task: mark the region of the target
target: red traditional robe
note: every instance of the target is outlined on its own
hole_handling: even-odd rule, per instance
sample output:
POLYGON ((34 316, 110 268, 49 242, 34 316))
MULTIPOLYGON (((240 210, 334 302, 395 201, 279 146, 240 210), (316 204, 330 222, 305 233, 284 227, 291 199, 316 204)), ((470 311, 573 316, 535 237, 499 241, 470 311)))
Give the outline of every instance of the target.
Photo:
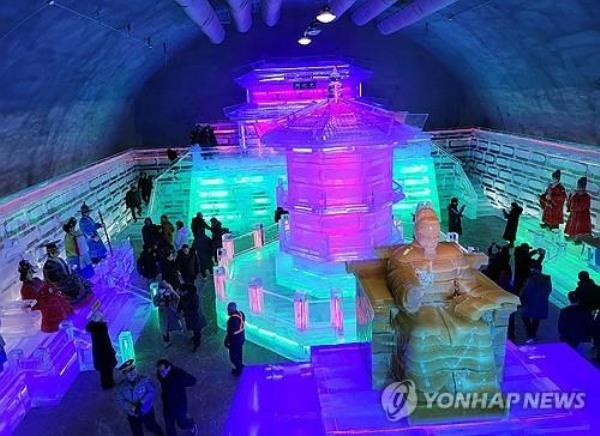
POLYGON ((42 320, 41 331, 46 332, 56 332, 61 322, 69 317, 73 312, 72 307, 57 290, 50 291, 50 285, 46 282, 36 277, 29 281, 23 282, 21 293, 23 299, 34 299, 38 302, 31 308, 34 310, 40 310, 42 314, 42 320))
POLYGON ((590 213, 591 197, 587 192, 583 191, 584 192, 575 192, 574 194, 570 195, 567 204, 567 208, 570 213, 565 229, 565 234, 572 237, 573 236, 591 234, 592 230, 591 217, 590 213))
POLYGON ((543 209, 543 214, 542 221, 549 226, 555 228, 564 222, 563 211, 566 198, 566 191, 562 184, 559 183, 553 186, 551 184, 544 193, 540 197, 540 203, 543 209))

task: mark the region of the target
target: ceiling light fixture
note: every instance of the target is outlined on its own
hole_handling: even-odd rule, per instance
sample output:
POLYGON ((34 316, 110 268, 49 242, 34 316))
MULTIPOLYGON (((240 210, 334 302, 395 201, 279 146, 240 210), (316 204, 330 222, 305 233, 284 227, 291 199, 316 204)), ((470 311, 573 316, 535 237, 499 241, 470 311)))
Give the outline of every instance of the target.
POLYGON ((312 41, 313 40, 309 37, 308 37, 306 33, 304 33, 303 36, 298 39, 298 44, 305 46, 309 45, 312 41))
POLYGON ((319 13, 316 18, 320 23, 327 24, 332 22, 336 19, 336 15, 332 12, 330 7, 328 6, 324 6, 319 13))
POLYGON ((305 35, 312 37, 318 36, 321 32, 322 30, 318 22, 315 21, 308 26, 305 32, 305 35))

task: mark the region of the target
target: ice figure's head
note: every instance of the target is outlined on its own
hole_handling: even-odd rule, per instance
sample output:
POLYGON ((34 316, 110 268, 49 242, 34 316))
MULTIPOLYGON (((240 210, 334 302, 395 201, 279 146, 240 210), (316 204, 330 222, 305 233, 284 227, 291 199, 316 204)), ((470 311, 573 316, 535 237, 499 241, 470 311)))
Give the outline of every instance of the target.
POLYGON ((440 226, 439 220, 430 204, 426 203, 419 206, 415 214, 414 235, 416 243, 424 249, 426 257, 434 257, 436 253, 436 248, 439 242, 440 226))

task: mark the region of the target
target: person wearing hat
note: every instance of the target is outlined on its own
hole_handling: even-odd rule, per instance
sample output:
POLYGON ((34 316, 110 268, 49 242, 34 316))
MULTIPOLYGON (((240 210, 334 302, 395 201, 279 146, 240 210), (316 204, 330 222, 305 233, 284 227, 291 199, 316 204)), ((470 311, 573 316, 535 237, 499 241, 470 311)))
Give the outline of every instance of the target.
POLYGON ((81 232, 77 230, 77 221, 75 217, 71 217, 63 226, 65 234, 64 240, 65 252, 67 258, 67 262, 83 277, 89 279, 95 274, 89 253, 87 242, 81 232))
POLYGON ((591 202, 591 198, 586 189, 587 187, 587 177, 581 177, 577 183, 577 190, 569 195, 567 202, 567 210, 569 213, 569 217, 564 232, 566 236, 571 238, 584 235, 588 235, 592 233, 592 227, 590 210, 591 202))
POLYGON ((98 229, 102 228, 102 225, 94 221, 94 219, 90 217, 91 208, 84 202, 80 208, 81 216, 79 220, 79 227, 85 238, 88 246, 90 256, 92 263, 96 264, 107 256, 107 250, 98 232, 98 229))
POLYGON ((150 432, 161 436, 164 434, 156 419, 154 411, 154 402, 156 395, 156 387, 149 378, 138 373, 134 360, 130 359, 123 363, 118 369, 126 377, 117 385, 117 402, 120 407, 126 414, 133 436, 144 436, 144 427, 150 432))
POLYGON ((51 286, 58 290, 73 307, 79 307, 85 304, 91 299, 93 295, 90 282, 72 271, 68 263, 59 256, 59 249, 54 241, 45 245, 48 256, 43 268, 44 280, 48 282, 51 286))
POLYGON ((232 374, 236 375, 240 375, 243 369, 243 347, 245 340, 245 315, 242 311, 238 311, 237 306, 235 302, 230 302, 227 307, 229 317, 227 323, 227 333, 224 341, 224 345, 229 351, 230 362, 235 366, 232 370, 232 374))
POLYGON ((132 215, 134 222, 137 222, 137 215, 141 214, 142 210, 141 209, 141 198, 136 186, 132 185, 126 193, 125 200, 126 207, 131 210, 132 215))
POLYGON ((524 243, 515 248, 514 255, 515 267, 514 284, 513 288, 515 294, 519 295, 522 288, 529 276, 534 263, 541 265, 545 257, 545 250, 541 249, 533 249, 526 243, 524 243), (533 259, 536 254, 540 255, 537 259, 533 259))
POLYGON ((566 198, 566 191, 564 187, 560 182, 561 174, 561 170, 557 170, 552 173, 552 181, 548 186, 544 193, 540 194, 540 202, 543 212, 541 227, 552 229, 556 229, 564 222, 563 211, 566 198))
POLYGON ((217 260, 217 250, 222 247, 222 238, 224 234, 229 233, 229 228, 224 228, 222 224, 216 217, 212 217, 210 220, 211 225, 210 228, 212 234, 213 256, 214 259, 217 260))
POLYGON ((97 309, 91 313, 91 319, 86 325, 85 330, 91 334, 92 351, 94 367, 100 374, 101 387, 105 390, 113 388, 114 384, 113 372, 116 365, 117 365, 116 354, 110 338, 107 325, 101 312, 97 309))
POLYGON ((23 284, 21 290, 21 296, 23 300, 35 300, 36 302, 31 310, 40 310, 42 316, 41 331, 48 333, 59 331, 59 324, 73 313, 73 309, 66 299, 47 282, 39 278, 34 276, 35 270, 33 266, 26 260, 22 260, 19 264, 18 271, 20 280, 23 284))

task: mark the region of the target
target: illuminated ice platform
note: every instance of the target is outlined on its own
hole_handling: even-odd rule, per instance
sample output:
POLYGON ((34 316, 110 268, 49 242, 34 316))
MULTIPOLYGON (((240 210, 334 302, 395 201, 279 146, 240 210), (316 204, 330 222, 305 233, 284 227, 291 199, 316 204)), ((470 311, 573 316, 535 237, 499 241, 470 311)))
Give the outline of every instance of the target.
POLYGON ((509 343, 505 360, 505 371, 502 387, 503 393, 523 397, 529 394, 530 402, 514 401, 502 417, 486 418, 483 413, 481 418, 464 420, 451 419, 432 422, 404 418, 394 422, 388 420, 381 404, 381 391, 371 389, 370 344, 359 344, 313 347, 310 362, 298 364, 255 366, 246 368, 231 406, 225 432, 227 436, 256 435, 376 435, 393 434, 420 435, 474 435, 584 434, 591 435, 600 432, 600 418, 597 413, 600 406, 600 384, 598 370, 565 344, 551 344, 517 347, 509 343), (584 408, 575 408, 544 406, 542 398, 561 393, 584 393, 584 408))

